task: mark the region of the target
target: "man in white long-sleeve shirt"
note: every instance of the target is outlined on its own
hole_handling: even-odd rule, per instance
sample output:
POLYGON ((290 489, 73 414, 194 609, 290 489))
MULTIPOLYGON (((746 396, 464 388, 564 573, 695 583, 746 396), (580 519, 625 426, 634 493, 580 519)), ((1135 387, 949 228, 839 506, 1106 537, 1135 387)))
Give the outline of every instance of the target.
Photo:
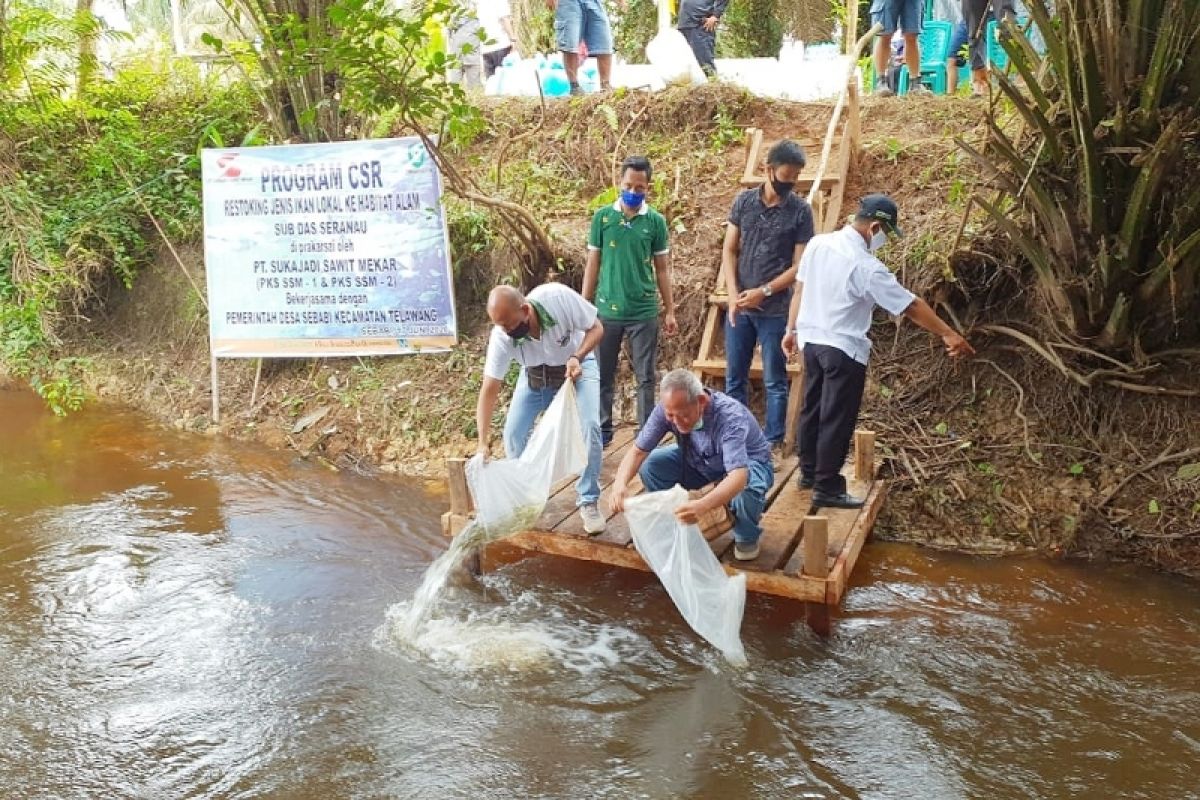
POLYGON ((853 221, 838 231, 813 237, 804 251, 797 275, 797 289, 793 296, 783 348, 789 357, 802 349, 805 369, 804 403, 799 432, 802 489, 813 488, 813 504, 823 507, 858 508, 864 501, 847 493, 842 471, 859 412, 871 343, 867 336, 876 304, 895 316, 903 315, 942 339, 951 357, 975 354, 973 348, 960 334, 940 319, 926 302, 905 289, 874 254, 892 236, 900 236, 897 204, 884 194, 864 196, 853 221))

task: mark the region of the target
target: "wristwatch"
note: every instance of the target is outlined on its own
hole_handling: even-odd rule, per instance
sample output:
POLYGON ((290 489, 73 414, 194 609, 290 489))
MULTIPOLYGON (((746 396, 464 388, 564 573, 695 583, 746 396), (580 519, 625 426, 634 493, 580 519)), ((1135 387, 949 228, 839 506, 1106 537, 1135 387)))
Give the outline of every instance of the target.
POLYGON ((768 298, 772 296, 774 292, 770 284, 768 283, 763 285, 760 289, 765 297, 768 298))

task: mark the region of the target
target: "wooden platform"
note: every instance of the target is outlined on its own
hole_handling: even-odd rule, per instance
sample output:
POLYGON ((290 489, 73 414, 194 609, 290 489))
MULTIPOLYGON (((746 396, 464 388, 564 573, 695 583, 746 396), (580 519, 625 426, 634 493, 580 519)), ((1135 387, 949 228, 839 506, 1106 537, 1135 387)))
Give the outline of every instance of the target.
MULTIPOLYGON (((874 478, 874 433, 858 431, 853 462, 846 469, 850 492, 866 498, 866 505, 859 510, 814 509, 810 491, 799 490, 797 461, 794 455, 779 466, 762 521, 763 529, 759 557, 753 562, 734 561, 731 522, 723 508, 711 514, 700 526, 713 551, 729 573, 745 572, 748 591, 784 597, 828 607, 839 605, 859 555, 886 497, 886 483, 874 478)), ((631 446, 634 434, 631 428, 619 429, 605 452, 601 475, 601 510, 609 515, 607 531, 597 536, 586 535, 577 509, 574 479, 562 482, 556 489, 535 529, 527 530, 503 540, 502 544, 537 553, 544 553, 639 570, 650 571, 633 545, 624 515, 612 516, 608 510, 610 487, 620 461, 631 446)), ((470 518, 469 496, 461 472, 461 459, 449 462, 452 510, 442 516, 444 535, 453 536, 470 518)))

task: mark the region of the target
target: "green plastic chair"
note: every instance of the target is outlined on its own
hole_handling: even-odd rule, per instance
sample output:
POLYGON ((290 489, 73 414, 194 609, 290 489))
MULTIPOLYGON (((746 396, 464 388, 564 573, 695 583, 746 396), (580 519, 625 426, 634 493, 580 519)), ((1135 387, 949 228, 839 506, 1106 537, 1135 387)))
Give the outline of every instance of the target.
MULTIPOLYGON (((920 82, 929 84, 933 92, 939 94, 947 94, 946 62, 949 56, 949 48, 952 36, 953 27, 951 23, 946 21, 926 20, 923 24, 923 29, 917 38, 921 55, 920 70, 920 82)), ((902 69, 899 81, 898 94, 903 94, 908 92, 909 77, 907 69, 902 69)))
MULTIPOLYGON (((986 32, 986 55, 988 63, 996 70, 1002 72, 1007 68, 1009 60, 1008 55, 998 39, 999 27, 995 19, 988 21, 986 32)), ((1026 30, 1028 23, 1028 17, 1018 17, 1016 21, 1017 27, 1022 31, 1026 30)))

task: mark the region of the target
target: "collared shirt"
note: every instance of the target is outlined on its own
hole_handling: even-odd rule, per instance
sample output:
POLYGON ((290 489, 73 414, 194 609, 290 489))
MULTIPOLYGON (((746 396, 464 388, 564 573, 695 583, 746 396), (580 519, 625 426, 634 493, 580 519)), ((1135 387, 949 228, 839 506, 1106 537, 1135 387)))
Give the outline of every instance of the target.
POLYGON ((678 10, 677 29, 684 29, 701 27, 705 19, 711 16, 720 17, 724 14, 729 0, 680 0, 678 10))
POLYGON ((796 280, 804 285, 796 323, 796 334, 799 344, 812 343, 836 347, 861 364, 867 364, 872 342, 866 335, 870 328, 874 306, 878 305, 894 316, 902 315, 916 297, 900 285, 895 276, 870 252, 861 234, 848 224, 841 230, 814 237, 804 250, 796 280))
POLYGON ((651 452, 668 432, 687 441, 683 448, 686 465, 709 482, 719 481, 735 469, 748 468, 751 461, 771 464, 770 446, 754 416, 744 405, 721 392, 708 391, 709 402, 702 415, 702 426, 684 435, 668 421, 661 404, 657 404, 636 439, 635 446, 645 452, 651 452))
MULTIPOLYGON (((807 201, 792 192, 776 206, 768 206, 762 199, 762 187, 743 191, 735 199, 729 217, 729 222, 739 227, 740 247, 737 262, 737 287, 739 291, 761 287, 789 269, 793 262, 795 245, 807 243, 813 237, 815 230, 812 210, 807 201)), ((765 299, 758 309, 739 313, 766 316, 782 316, 787 314, 791 296, 791 287, 765 299)))
POLYGON ((534 288, 526 296, 527 301, 535 307, 539 320, 539 338, 527 337, 515 342, 499 325, 494 326, 490 334, 484 368, 484 376, 502 381, 514 359, 523 367, 564 365, 580 346, 586 332, 597 321, 596 309, 579 294, 563 284, 547 283, 534 288))
POLYGON ((663 216, 644 201, 633 217, 627 217, 618 199, 613 205, 601 208, 593 215, 587 248, 600 252, 600 264, 595 301, 601 319, 636 321, 652 319, 659 313, 659 297, 653 257, 669 253, 667 222, 663 216))

